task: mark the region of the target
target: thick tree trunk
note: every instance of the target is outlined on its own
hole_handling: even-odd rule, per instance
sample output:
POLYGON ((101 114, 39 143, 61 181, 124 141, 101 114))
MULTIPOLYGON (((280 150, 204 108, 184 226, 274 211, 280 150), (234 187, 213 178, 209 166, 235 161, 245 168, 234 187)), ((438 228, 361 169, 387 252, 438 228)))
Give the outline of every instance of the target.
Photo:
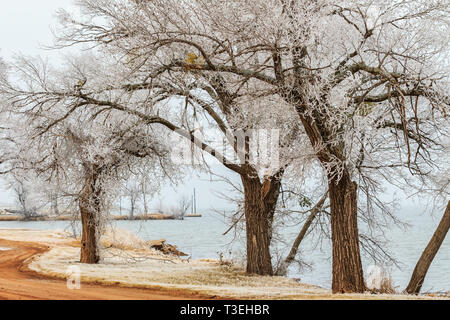
POLYGON ((411 278, 406 290, 409 294, 418 294, 420 291, 422 286, 428 270, 433 260, 444 240, 450 228, 450 201, 449 201, 444 215, 441 220, 439 225, 427 246, 423 252, 414 270, 411 278))
POLYGON ((86 208, 82 208, 80 206, 82 225, 81 253, 80 262, 88 264, 94 264, 98 263, 100 259, 98 249, 98 244, 97 229, 98 227, 96 223, 95 214, 90 209, 86 208))
POLYGON ((345 169, 340 181, 333 177, 329 177, 329 194, 331 210, 332 246, 332 264, 333 268, 332 283, 332 289, 333 293, 365 292, 365 288, 360 254, 358 226, 357 221, 357 188, 356 183, 352 182, 346 169, 345 169))
POLYGON ((264 196, 262 193, 262 185, 258 177, 250 178, 242 176, 242 180, 244 188, 246 228, 247 252, 247 273, 251 274, 266 275, 273 275, 273 271, 270 251, 271 227, 271 223, 270 218, 271 214, 264 203, 264 196))
POLYGON ((98 263, 100 259, 98 245, 98 238, 99 228, 98 224, 100 211, 99 198, 101 191, 96 189, 96 175, 87 177, 85 186, 80 196, 79 203, 82 225, 81 253, 80 262, 88 264, 94 264, 98 263))
MULTIPOLYGON (((333 293, 339 293, 364 292, 365 288, 360 254, 358 225, 357 222, 357 187, 355 183, 351 181, 347 168, 345 168, 340 180, 331 175, 328 178, 331 217, 332 239, 332 254, 333 262, 332 289, 333 293)), ((317 150, 316 156, 321 163, 328 165, 336 158, 344 162, 344 144, 342 140, 340 146, 326 146, 330 139, 330 134, 326 129, 326 125, 320 112, 312 116, 305 112, 308 108, 309 101, 304 100, 301 92, 298 97, 298 101, 297 110, 303 125, 311 143, 317 150)), ((338 170, 332 170, 332 174, 336 174, 340 171, 339 168, 334 168, 338 170)))

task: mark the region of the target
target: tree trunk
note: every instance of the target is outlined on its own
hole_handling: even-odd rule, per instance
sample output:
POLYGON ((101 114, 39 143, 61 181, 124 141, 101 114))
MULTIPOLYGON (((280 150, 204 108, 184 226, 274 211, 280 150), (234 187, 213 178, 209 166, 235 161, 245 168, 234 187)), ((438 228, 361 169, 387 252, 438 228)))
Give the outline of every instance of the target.
POLYGON ((51 193, 50 197, 51 199, 51 211, 53 215, 58 216, 59 214, 58 197, 56 193, 51 193))
POLYGON ((244 188, 245 207, 244 207, 246 223, 247 257, 247 273, 251 274, 266 275, 273 275, 273 271, 270 250, 271 228, 270 213, 265 204, 262 192, 262 185, 258 177, 252 178, 241 176, 244 188))
POLYGON ((86 180, 86 184, 80 196, 79 203, 82 225, 81 253, 80 262, 88 264, 94 264, 98 263, 100 259, 98 246, 99 230, 98 222, 99 220, 100 210, 99 197, 101 192, 96 185, 96 175, 89 175, 86 180))
POLYGON ((135 203, 135 200, 132 194, 130 197, 131 202, 130 200, 131 207, 129 216, 130 220, 134 220, 135 203))
POLYGON ((88 264, 97 264, 100 259, 98 250, 97 223, 96 225, 95 213, 93 213, 91 209, 83 208, 80 206, 82 225, 81 253, 80 262, 88 264))
POLYGON ((348 171, 344 168, 344 173, 340 180, 334 177, 329 177, 329 193, 331 212, 332 244, 332 265, 333 269, 332 282, 332 289, 333 293, 341 293, 364 292, 365 288, 360 254, 358 226, 357 221, 357 184, 351 181, 348 171))
MULTIPOLYGON (((332 289, 333 293, 341 293, 364 292, 365 290, 359 244, 359 236, 357 218, 357 187, 356 183, 352 182, 348 170, 344 167, 341 179, 338 179, 330 174, 328 178, 331 217, 332 239, 332 256, 333 260, 332 269, 332 289)), ((326 145, 330 140, 330 134, 326 129, 326 123, 324 122, 320 113, 312 116, 305 112, 308 108, 309 101, 304 100, 301 92, 298 97, 297 111, 299 115, 305 130, 313 147, 317 148, 316 155, 319 161, 325 165, 330 165, 335 158, 340 159, 343 163, 345 159, 344 152, 344 144, 342 140, 340 145, 332 147, 326 145)), ((331 171, 334 176, 340 171, 338 167, 331 171)))
POLYGON ((149 214, 147 199, 147 192, 146 188, 143 188, 142 194, 143 198, 144 213, 145 215, 149 214))
POLYGON ((420 291, 426 276, 428 270, 433 260, 444 240, 450 228, 450 201, 449 201, 444 215, 441 220, 439 225, 427 246, 423 252, 413 272, 412 276, 408 285, 405 291, 410 294, 418 294, 420 291))

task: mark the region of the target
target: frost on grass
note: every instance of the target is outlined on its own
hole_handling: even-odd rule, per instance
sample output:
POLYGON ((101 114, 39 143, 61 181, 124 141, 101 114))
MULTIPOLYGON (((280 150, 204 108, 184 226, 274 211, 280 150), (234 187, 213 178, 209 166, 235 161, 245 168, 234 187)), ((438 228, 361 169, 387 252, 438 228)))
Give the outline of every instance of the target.
POLYGON ((148 247, 147 243, 141 239, 137 237, 134 233, 130 232, 126 229, 108 227, 104 233, 101 238, 101 245, 106 248, 112 248, 128 250, 140 249, 144 249, 148 247))
POLYGON ((122 231, 111 231, 106 233, 102 240, 102 245, 109 248, 104 250, 101 263, 97 265, 79 264, 80 249, 67 233, 50 231, 14 230, 0 230, 0 239, 41 243, 50 246, 51 250, 39 256, 35 256, 30 262, 29 269, 45 275, 66 279, 68 267, 77 266, 81 268, 82 281, 138 287, 156 287, 191 290, 200 293, 225 297, 256 299, 427 299, 431 297, 418 296, 387 295, 383 294, 373 295, 368 294, 332 295, 330 291, 319 287, 300 283, 285 277, 273 277, 251 276, 245 274, 243 269, 235 266, 223 266, 218 260, 207 259, 190 261, 176 257, 168 256, 147 247, 146 242, 138 238, 134 234, 122 231))
POLYGON ((12 241, 17 241, 36 242, 48 245, 55 245, 64 244, 68 245, 73 239, 71 239, 69 233, 60 230, 46 231, 23 229, 0 229, 0 239, 4 239, 12 241))
POLYGON ((299 284, 289 278, 275 277, 248 276, 239 268, 221 266, 218 261, 205 260, 189 261, 174 257, 168 257, 151 250, 130 250, 110 249, 104 254, 101 264, 95 265, 83 265, 78 263, 79 248, 58 246, 52 249, 30 264, 31 269, 45 274, 64 278, 68 267, 75 265, 81 267, 82 281, 98 281, 108 283, 119 283, 124 285, 145 286, 159 286, 168 288, 187 289, 203 293, 223 296, 279 298, 302 294, 327 294, 328 290, 321 289, 317 287, 299 284))
POLYGON ((101 243, 104 248, 101 263, 97 265, 88 265, 79 263, 80 248, 76 247, 68 238, 64 240, 64 234, 59 233, 54 236, 60 241, 55 242, 50 232, 19 231, 8 234, 16 240, 32 239, 37 242, 44 242, 52 247, 49 251, 34 259, 29 265, 30 269, 43 274, 66 279, 66 273, 68 268, 75 265, 81 267, 82 281, 92 281, 108 283, 120 283, 121 285, 185 289, 207 294, 235 297, 278 298, 309 294, 329 294, 328 290, 308 285, 300 284, 291 279, 280 277, 247 276, 241 267, 221 265, 220 261, 211 259, 193 260, 182 259, 174 256, 168 256, 149 248, 149 243, 140 239, 126 230, 108 229, 101 239, 101 243), (41 232, 41 239, 37 236, 41 232))
POLYGON ((366 286, 369 291, 376 293, 383 293, 392 294, 396 293, 393 284, 392 276, 390 271, 385 267, 371 266, 368 270, 368 274, 366 282, 366 286))

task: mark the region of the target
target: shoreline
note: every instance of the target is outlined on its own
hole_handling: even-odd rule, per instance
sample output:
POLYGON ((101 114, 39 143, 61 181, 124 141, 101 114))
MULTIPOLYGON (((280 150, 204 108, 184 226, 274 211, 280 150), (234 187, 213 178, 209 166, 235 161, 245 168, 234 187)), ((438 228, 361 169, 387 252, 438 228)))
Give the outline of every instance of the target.
MULTIPOLYGON (((52 216, 38 216, 34 217, 26 218, 22 216, 14 215, 0 215, 0 222, 37 222, 46 221, 50 222, 59 221, 80 221, 80 218, 78 216, 75 220, 74 217, 70 215, 52 216)), ((152 214, 138 215, 131 217, 128 215, 123 215, 111 216, 111 220, 118 221, 136 221, 159 220, 180 220, 179 217, 172 215, 157 213, 152 214)), ((202 214, 186 214, 183 218, 197 218, 202 217, 202 214)))
MULTIPOLYGON (((30 268, 30 264, 53 248, 52 246, 44 243, 8 240, 1 236, 0 239, 0 246, 6 250, 0 252, 0 300, 219 300, 226 299, 215 296, 205 295, 195 292, 187 290, 178 290, 160 287, 144 288, 137 286, 124 286, 113 282, 109 284, 105 283, 92 281, 82 282, 81 289, 77 290, 68 290, 66 277, 59 277, 53 276, 39 272, 30 268)), ((71 245, 77 245, 75 242, 71 245)), ((3 231, 8 229, 0 229, 3 231)))
MULTIPOLYGON (((98 294, 104 294, 103 290, 108 289, 111 295, 119 299, 125 299, 125 296, 133 295, 132 299, 141 299, 143 292, 150 300, 166 299, 285 299, 328 300, 332 299, 371 300, 400 300, 447 299, 449 298, 425 295, 416 296, 357 294, 332 295, 330 290, 296 282, 283 277, 270 277, 248 276, 237 270, 228 269, 218 265, 217 261, 208 259, 186 262, 179 259, 155 254, 149 251, 124 249, 115 251, 100 265, 88 266, 77 263, 79 251, 79 243, 65 237, 63 233, 55 231, 41 231, 21 229, 0 229, 0 246, 13 249, 0 252, 0 278, 2 285, 0 291, 0 299, 8 296, 8 292, 29 286, 31 278, 37 284, 31 289, 41 298, 50 298, 54 297, 46 289, 47 282, 51 280, 58 292, 69 299, 85 299, 84 291, 67 291, 65 278, 67 280, 66 267, 77 266, 82 270, 82 287, 91 290, 93 299, 102 298, 98 294), (123 262, 117 255, 125 252, 128 257, 132 253, 147 257, 146 262, 123 262), (14 274, 15 282, 8 281, 8 275, 14 274), (11 264, 16 268, 16 273, 11 271, 11 264), (139 290, 134 293, 128 290, 139 290), (9 286, 3 285, 9 282, 9 286)), ((24 299, 28 293, 24 292, 24 299)))

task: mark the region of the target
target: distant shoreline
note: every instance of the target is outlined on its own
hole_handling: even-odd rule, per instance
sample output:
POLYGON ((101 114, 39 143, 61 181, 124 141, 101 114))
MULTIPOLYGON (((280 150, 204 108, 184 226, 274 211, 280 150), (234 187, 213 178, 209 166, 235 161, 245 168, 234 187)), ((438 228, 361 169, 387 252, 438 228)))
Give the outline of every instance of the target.
MULTIPOLYGON (((0 215, 0 222, 15 222, 13 221, 22 222, 28 222, 51 221, 73 221, 74 217, 69 215, 53 216, 46 216, 26 217, 15 215, 0 215)), ((157 220, 180 220, 179 216, 157 213, 153 213, 155 214, 137 215, 130 217, 129 215, 111 216, 111 219, 117 221, 134 221, 157 220)), ((202 217, 202 214, 187 214, 183 217, 202 217)), ((74 220, 80 220, 79 216, 74 220)))

